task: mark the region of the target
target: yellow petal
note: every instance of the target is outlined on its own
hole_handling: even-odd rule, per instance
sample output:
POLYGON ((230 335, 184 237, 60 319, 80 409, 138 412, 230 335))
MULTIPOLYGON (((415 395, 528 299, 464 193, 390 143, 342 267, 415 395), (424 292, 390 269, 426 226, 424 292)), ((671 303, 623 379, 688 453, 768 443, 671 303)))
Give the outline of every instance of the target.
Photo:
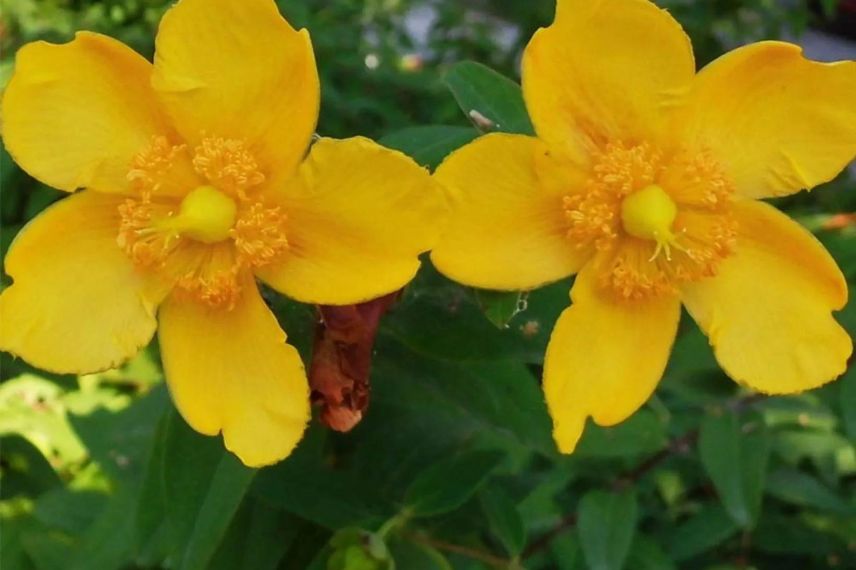
POLYGON ((483 137, 453 153, 437 170, 435 177, 450 193, 453 210, 450 221, 431 257, 436 267, 448 277, 465 284, 489 289, 512 290, 531 289, 568 276, 577 271, 589 254, 574 247, 566 236, 568 227, 563 208, 563 195, 575 186, 573 166, 568 162, 566 171, 561 171, 538 139, 518 135, 492 134, 483 137))
POLYGON ((301 438, 310 417, 309 389, 301 359, 296 350, 285 342, 286 336, 265 304, 251 278, 247 277, 241 298, 233 309, 212 308, 177 294, 171 295, 161 306, 159 339, 166 378, 176 407, 191 427, 207 436, 223 433, 225 445, 247 465, 254 467, 270 464, 287 457, 301 438))
POLYGON ((203 134, 247 141, 268 179, 290 175, 304 156, 317 121, 320 101, 320 87, 309 35, 306 30, 296 31, 281 17, 273 0, 182 0, 163 16, 157 38, 153 83, 180 131, 191 144, 198 143, 203 134))
POLYGON ((260 269, 258 275, 277 290, 293 298, 307 303, 330 304, 351 304, 375 298, 399 289, 412 279, 420 265, 418 255, 433 246, 446 213, 445 197, 427 172, 408 157, 362 137, 343 140, 321 139, 313 145, 310 155, 300 168, 300 174, 286 189, 284 195, 289 249, 280 263, 260 269))
POLYGON ((856 155, 856 62, 820 63, 804 59, 798 46, 780 42, 762 42, 737 49, 721 57, 702 70, 696 78, 688 105, 674 117, 676 133, 682 131, 692 145, 710 147, 715 158, 723 162, 742 195, 755 198, 787 195, 833 179, 856 155))
POLYGON ((584 429, 586 418, 591 416, 598 425, 609 426, 622 422, 642 406, 654 391, 665 369, 680 319, 680 303, 677 298, 663 297, 640 301, 617 300, 598 286, 594 264, 590 264, 579 274, 572 291, 572 306, 562 313, 553 331, 546 353, 544 369, 544 388, 548 407, 554 423, 554 437, 562 453, 572 453, 584 429))
POLYGON ((148 145, 153 134, 166 134, 167 128, 150 85, 151 66, 145 59, 114 39, 94 33, 80 32, 71 43, 60 45, 38 42, 27 44, 17 54, 15 71, 4 93, 2 115, 4 143, 16 162, 34 177, 51 186, 68 191, 84 187, 104 192, 124 192, 128 187, 127 176, 133 157, 148 145))
POLYGON ((118 219, 117 208, 122 198, 84 190, 60 201, 35 218, 18 234, 5 259, 6 270, 15 282, 0 294, 0 349, 13 353, 39 368, 61 373, 89 373, 114 367, 132 356, 152 338, 156 327, 155 308, 165 291, 150 277, 138 272, 117 245, 118 219))
POLYGON ((522 70, 524 96, 538 136, 575 157, 587 147, 590 140, 652 140, 658 133, 664 116, 686 94, 695 71, 691 44, 678 23, 667 13, 646 0, 558 0, 555 22, 549 27, 537 31, 524 52, 522 70))
POLYGON ((719 363, 732 379, 762 392, 774 394, 799 392, 819 386, 841 375, 852 352, 852 341, 831 315, 831 311, 841 309, 847 302, 847 284, 831 256, 809 232, 771 206, 763 203, 746 201, 735 204, 740 233, 736 254, 723 262, 717 276, 685 287, 683 300, 688 310, 709 337, 719 363))

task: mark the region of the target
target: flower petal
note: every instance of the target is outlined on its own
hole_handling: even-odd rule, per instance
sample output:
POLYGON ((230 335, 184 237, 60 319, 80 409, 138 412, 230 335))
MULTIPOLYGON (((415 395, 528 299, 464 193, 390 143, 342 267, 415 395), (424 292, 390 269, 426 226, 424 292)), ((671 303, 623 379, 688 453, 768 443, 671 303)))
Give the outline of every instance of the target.
POLYGON ((732 378, 761 392, 775 394, 799 392, 819 386, 841 375, 852 352, 852 341, 830 313, 846 305, 848 293, 846 281, 834 261, 819 242, 806 230, 771 206, 761 202, 737 202, 735 209, 741 228, 736 254, 722 263, 718 276, 685 287, 683 300, 688 310, 709 337, 719 363, 732 378))
POLYGON ((277 290, 295 299, 308 303, 340 305, 366 301, 399 289, 412 279, 420 265, 418 255, 433 246, 446 213, 445 197, 427 172, 408 157, 363 138, 345 140, 321 139, 313 145, 310 155, 300 169, 300 176, 293 180, 284 193, 289 249, 282 261, 257 271, 259 276, 277 290))
POLYGON ((286 338, 276 319, 266 306, 251 278, 247 277, 244 291, 234 309, 211 308, 178 294, 171 295, 164 303, 160 311, 159 339, 166 377, 176 407, 191 427, 205 435, 215 435, 222 431, 226 447, 240 458, 246 465, 254 467, 274 463, 289 455, 300 439, 310 418, 309 389, 301 359, 296 350, 285 342, 286 338))
POLYGON ((781 42, 762 42, 739 48, 721 57, 703 69, 696 78, 688 103, 674 118, 676 132, 683 131, 689 142, 712 149, 714 156, 723 162, 741 194, 754 198, 781 196, 808 189, 834 178, 856 155, 856 62, 818 63, 803 58, 799 46, 781 42))
POLYGON ((81 32, 69 43, 60 45, 38 42, 27 44, 17 54, 15 71, 4 94, 2 114, 4 143, 16 162, 34 177, 51 186, 68 191, 84 187, 104 192, 125 192, 129 185, 127 178, 133 157, 148 145, 152 136, 166 134, 168 130, 150 85, 151 64, 120 42, 99 34, 81 32))
POLYGON ((557 148, 576 156, 593 140, 653 140, 663 125, 662 118, 688 90, 695 71, 692 46, 678 23, 667 13, 646 0, 558 0, 555 23, 536 32, 524 53, 522 66, 523 88, 528 109, 539 136, 557 148))
POLYGON ((453 201, 451 220, 431 255, 432 261, 441 272, 459 282, 478 287, 505 290, 532 289, 575 273, 588 256, 587 252, 576 249, 566 236, 568 227, 563 208, 563 195, 574 183, 574 169, 569 163, 563 173, 553 161, 544 144, 534 138, 519 135, 491 134, 481 138, 450 155, 437 170, 435 177, 449 192, 453 201))
POLYGON ((197 144, 204 134, 248 141, 268 178, 290 175, 304 156, 317 121, 320 102, 320 85, 309 35, 306 30, 296 31, 282 18, 273 0, 182 0, 163 16, 157 38, 153 83, 180 131, 190 143, 197 144))
POLYGON ((573 305, 562 313, 553 331, 546 353, 544 369, 544 388, 547 402, 554 424, 554 437, 562 453, 572 453, 583 431, 586 419, 590 415, 598 425, 609 426, 622 422, 642 406, 654 391, 665 369, 680 319, 680 301, 675 297, 662 297, 641 301, 617 300, 598 286, 596 269, 590 264, 579 274, 572 291, 573 305))
POLYGON ((117 210, 121 197, 83 191, 60 201, 35 218, 18 234, 5 259, 5 266, 14 283, 0 294, 0 349, 17 355, 39 368, 60 373, 89 373, 114 367, 131 357, 152 338, 156 327, 155 308, 167 290, 151 278, 139 272, 115 243, 119 224, 117 210))

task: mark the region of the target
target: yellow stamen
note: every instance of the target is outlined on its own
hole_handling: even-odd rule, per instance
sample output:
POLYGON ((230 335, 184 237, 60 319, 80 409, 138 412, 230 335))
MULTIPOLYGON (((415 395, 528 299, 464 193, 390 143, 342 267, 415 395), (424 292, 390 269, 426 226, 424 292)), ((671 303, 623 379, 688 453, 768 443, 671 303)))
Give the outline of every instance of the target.
POLYGON ((211 186, 200 186, 193 190, 182 200, 179 213, 175 216, 166 219, 161 222, 161 228, 172 230, 197 241, 210 244, 222 241, 230 237, 230 231, 235 224, 237 209, 235 202, 230 197, 211 186))
POLYGON ((197 173, 222 191, 243 199, 247 198, 247 191, 259 185, 265 181, 265 177, 258 162, 246 143, 241 140, 206 136, 194 150, 193 165, 197 173))

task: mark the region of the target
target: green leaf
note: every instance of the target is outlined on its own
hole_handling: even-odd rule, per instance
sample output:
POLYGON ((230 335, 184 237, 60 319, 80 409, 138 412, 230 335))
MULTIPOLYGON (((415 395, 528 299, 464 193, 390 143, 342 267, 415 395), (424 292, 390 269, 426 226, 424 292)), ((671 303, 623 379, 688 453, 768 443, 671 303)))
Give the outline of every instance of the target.
POLYGON ((165 386, 159 385, 143 396, 134 401, 132 405, 118 412, 114 412, 100 407, 87 415, 70 415, 71 423, 93 459, 109 474, 117 480, 137 481, 142 475, 159 419, 168 407, 169 396, 165 386))
POLYGON ((460 454, 434 464, 419 475, 410 486, 405 497, 405 507, 413 516, 434 516, 455 510, 468 500, 478 489, 491 473, 504 460, 504 454, 494 451, 485 450, 460 454))
POLYGON ((856 514, 856 506, 852 501, 848 504, 845 499, 834 492, 812 476, 796 470, 783 468, 771 473, 766 484, 766 490, 768 494, 786 502, 803 507, 815 508, 841 514, 856 514))
POLYGON ((510 321, 517 315, 526 309, 527 299, 526 301, 527 294, 523 292, 507 292, 476 289, 475 293, 478 303, 488 320, 500 329, 507 329, 510 321))
POLYGON ((754 421, 751 432, 745 433, 736 412, 728 411, 718 416, 708 416, 702 421, 698 448, 702 463, 711 479, 726 510, 736 523, 745 529, 753 527, 759 516, 770 450, 770 438, 765 426, 761 421, 754 421))
POLYGON ((565 280, 531 292, 527 295, 527 309, 513 318, 507 328, 499 329, 488 321, 471 290, 455 283, 442 276, 430 264, 426 262, 401 301, 382 323, 382 331, 393 335, 401 342, 419 353, 439 360, 472 361, 502 361, 513 360, 541 364, 552 329, 559 315, 569 304, 570 280, 565 280))
POLYGON ((595 425, 588 426, 575 452, 576 457, 590 457, 617 458, 656 452, 664 448, 667 442, 666 429, 664 424, 653 411, 643 409, 636 413, 627 420, 615 426, 609 427, 603 427, 595 425))
POLYGON ((192 431, 174 411, 170 413, 165 435, 162 463, 166 511, 166 519, 177 555, 178 567, 183 570, 205 569, 220 544, 252 481, 255 471, 242 465, 239 460, 223 449, 221 439, 202 436, 192 431))
POLYGON ((90 526, 107 504, 108 496, 103 493, 81 490, 71 490, 67 488, 57 488, 39 496, 35 505, 35 517, 46 526, 72 534, 81 534, 90 526))
MULTIPOLYGON (((378 482, 366 476, 368 469, 360 469, 359 465, 349 469, 330 464, 326 444, 333 434, 316 424, 309 429, 300 444, 288 459, 260 472, 253 489, 253 495, 264 498, 269 504, 305 519, 327 529, 336 530, 346 526, 361 526, 370 528, 392 515, 394 508, 387 484, 384 493, 379 492, 387 481, 378 482)), ((377 468, 378 459, 385 457, 371 452, 365 441, 361 447, 374 462, 369 468, 371 474, 387 474, 386 470, 377 468)), ((367 423, 380 412, 373 403, 372 413, 363 421, 367 423)), ((390 440, 390 431, 386 424, 385 434, 390 440)), ((364 423, 359 429, 366 429, 364 423)))
POLYGON ((509 555, 518 556, 522 551, 526 542, 526 530, 522 519, 515 503, 501 487, 490 487, 482 490, 479 494, 482 509, 486 517, 492 534, 502 543, 509 555))
POLYGON ((156 430, 140 489, 135 522, 135 547, 139 564, 146 566, 153 566, 168 556, 173 548, 169 533, 169 524, 166 520, 166 497, 165 482, 163 477, 166 448, 166 440, 170 424, 174 421, 172 409, 162 415, 156 430))
MULTIPOLYGON (((379 348, 378 354, 384 356, 376 361, 374 400, 377 409, 412 426, 413 436, 424 441, 425 430, 431 430, 432 436, 424 445, 445 443, 444 447, 455 448, 474 440, 483 448, 501 447, 509 453, 527 454, 535 451, 553 457, 556 453, 550 432, 550 421, 538 381, 527 366, 519 362, 463 363, 438 361, 395 344, 384 342, 379 348)), ((388 424, 384 424, 381 436, 389 438, 388 424)), ((411 446, 413 442, 403 442, 403 446, 411 446)))
POLYGON ((577 532, 567 532, 552 540, 549 546, 552 560, 557 570, 587 570, 579 537, 577 532))
POLYGON ((727 512, 718 504, 705 507, 688 520, 673 530, 669 536, 669 546, 668 551, 674 561, 678 562, 689 559, 717 546, 735 534, 739 529, 727 512))
MULTIPOLYGON (((753 548, 766 552, 782 555, 813 555, 820 558, 825 558, 837 550, 843 551, 846 547, 846 542, 837 540, 831 533, 822 531, 822 524, 815 528, 801 517, 788 517, 773 515, 765 515, 754 532, 752 539, 753 548)), ((845 564, 839 567, 850 567, 845 564)))
POLYGON ((180 568, 184 570, 204 570, 217 549, 253 478, 255 471, 246 467, 232 454, 225 453, 217 466, 206 496, 199 508, 194 527, 189 539, 180 568))
POLYGON ((45 457, 32 443, 21 436, 0 437, 0 447, 3 456, 2 485, 0 485, 0 499, 5 500, 20 495, 34 496, 62 485, 62 481, 45 457))
POLYGON ((390 548, 396 569, 401 570, 454 570, 452 566, 441 552, 429 546, 403 540, 397 540, 390 543, 390 548))
POLYGON ((668 556, 660 546, 660 545, 652 540, 641 535, 637 535, 634 539, 628 559, 627 568, 634 570, 676 570, 677 566, 668 556))
POLYGON ((472 61, 463 61, 452 66, 445 76, 445 81, 465 114, 483 131, 496 131, 534 135, 534 130, 528 115, 520 86, 511 80, 483 65, 472 61), (484 118, 493 125, 483 123, 484 118))
POLYGON ((856 366, 852 366, 840 381, 840 396, 839 400, 846 434, 852 442, 856 443, 856 366))
POLYGON ((278 567, 286 552, 295 543, 301 523, 297 518, 267 506, 260 502, 250 500, 245 502, 233 520, 228 533, 214 557, 208 570, 273 570, 278 567))
POLYGON ((472 141, 478 136, 478 132, 470 127, 447 126, 438 125, 407 128, 387 135, 378 141, 381 145, 401 151, 413 158, 418 164, 434 169, 440 164, 445 157, 455 150, 472 141))
POLYGON ((578 510, 578 528, 584 555, 590 570, 621 570, 625 565, 636 530, 638 507, 635 496, 632 492, 612 493, 601 491, 591 491, 581 499, 578 510))

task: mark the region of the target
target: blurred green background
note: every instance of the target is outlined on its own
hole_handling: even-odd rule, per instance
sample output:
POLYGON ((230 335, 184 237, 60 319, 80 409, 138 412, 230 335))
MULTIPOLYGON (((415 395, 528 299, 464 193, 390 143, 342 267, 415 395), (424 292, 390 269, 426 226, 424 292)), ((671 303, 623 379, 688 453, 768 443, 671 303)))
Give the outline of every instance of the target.
MULTIPOLYGON (((538 380, 549 331, 568 301, 566 281, 519 298, 477 293, 441 278, 428 264, 381 326, 372 377, 372 404, 365 420, 348 435, 334 434, 314 422, 295 454, 275 467, 249 471, 223 450, 220 440, 193 434, 173 410, 163 383, 156 343, 119 370, 79 377, 48 375, 4 354, 0 363, 0 566, 4 570, 101 570, 133 568, 382 570, 395 566, 403 570, 509 568, 576 570, 856 569, 856 368, 823 389, 796 397, 759 398, 743 391, 717 368, 704 336, 686 319, 668 371, 655 397, 630 420, 612 429, 589 427, 577 453, 569 458, 556 454, 538 380)), ((323 99, 319 133, 339 137, 364 134, 409 151, 425 164, 434 166, 446 152, 477 134, 455 100, 455 62, 477 60, 516 80, 520 52, 533 31, 551 20, 554 0, 280 0, 281 11, 296 26, 310 29, 322 78, 323 99)), ((168 3, 161 0, 4 0, 0 26, 0 81, 7 82, 17 48, 31 40, 67 41, 80 28, 108 33, 150 57, 157 23, 168 3)), ((766 38, 801 38, 835 12, 836 4, 760 0, 663 1, 693 38, 700 65, 740 43, 766 38)), ((856 282, 856 221, 841 214, 856 212, 856 183, 845 174, 827 186, 776 203, 816 233, 834 254, 852 285, 856 282)), ((21 226, 61 195, 26 176, 3 150, 0 156, 0 244, 3 254, 21 226)), ((269 294, 265 296, 306 360, 316 320, 314 309, 269 294)), ((839 318, 856 337, 856 302, 839 318)), ((852 42, 838 47, 856 59, 852 42)))

